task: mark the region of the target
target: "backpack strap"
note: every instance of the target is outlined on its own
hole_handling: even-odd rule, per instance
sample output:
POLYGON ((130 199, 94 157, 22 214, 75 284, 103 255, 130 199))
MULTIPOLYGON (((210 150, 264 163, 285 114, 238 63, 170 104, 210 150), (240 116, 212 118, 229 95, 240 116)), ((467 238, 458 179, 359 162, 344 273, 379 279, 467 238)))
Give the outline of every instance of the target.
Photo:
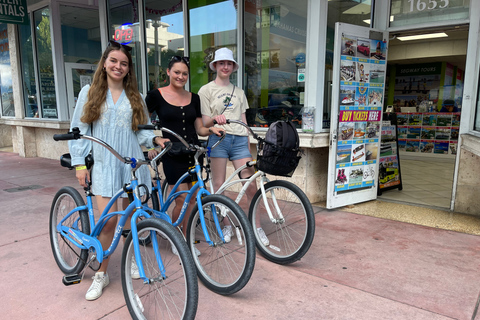
POLYGON ((289 132, 288 125, 289 125, 288 122, 281 121, 282 131, 282 147, 287 148, 289 148, 289 146, 285 144, 289 143, 288 142, 288 134, 289 136, 288 130, 289 132))

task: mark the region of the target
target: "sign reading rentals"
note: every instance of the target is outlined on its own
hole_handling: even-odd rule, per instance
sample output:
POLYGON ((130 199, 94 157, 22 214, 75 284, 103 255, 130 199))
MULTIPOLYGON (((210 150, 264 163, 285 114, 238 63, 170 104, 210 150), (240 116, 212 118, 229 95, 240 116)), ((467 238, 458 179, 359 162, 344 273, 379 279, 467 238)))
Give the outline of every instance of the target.
POLYGON ((0 0, 0 23, 23 24, 28 24, 28 18, 27 11, 26 0, 0 0))

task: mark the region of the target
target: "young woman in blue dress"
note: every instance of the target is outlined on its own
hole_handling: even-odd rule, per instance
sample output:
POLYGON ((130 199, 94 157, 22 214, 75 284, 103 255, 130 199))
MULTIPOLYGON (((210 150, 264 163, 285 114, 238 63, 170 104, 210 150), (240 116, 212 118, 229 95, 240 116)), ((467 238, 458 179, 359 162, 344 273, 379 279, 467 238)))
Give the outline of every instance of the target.
MULTIPOLYGON (((71 123, 71 128, 78 127, 82 134, 91 135, 103 140, 124 156, 143 158, 143 152, 140 145, 151 148, 157 145, 164 146, 165 139, 155 136, 152 130, 138 130, 137 125, 150 123, 145 103, 137 88, 137 83, 130 53, 131 48, 113 41, 110 41, 100 60, 91 85, 84 86, 80 91, 71 123)), ((111 198, 126 182, 130 181, 130 170, 128 165, 122 163, 107 150, 98 145, 87 140, 80 139, 69 141, 69 149, 72 159, 72 165, 76 167, 76 176, 81 186, 86 187, 89 180, 92 184, 92 191, 96 196, 97 207, 101 214, 111 198), (92 149, 94 161, 91 176, 85 165, 85 158, 92 149)), ((101 296, 104 288, 109 284, 109 277, 107 273, 109 259, 105 259, 101 265, 98 271, 93 278, 93 282, 86 294, 86 300, 95 300, 101 296)), ((104 247, 109 245, 113 238, 117 222, 117 216, 108 221, 98 238, 104 247)), ((136 172, 139 179, 139 184, 151 185, 150 173, 147 166, 143 166, 136 172)), ((117 202, 120 211, 128 205, 128 198, 123 198, 117 202)), ((139 277, 137 270, 132 276, 139 277)), ((117 211, 114 205, 110 211, 117 211)))

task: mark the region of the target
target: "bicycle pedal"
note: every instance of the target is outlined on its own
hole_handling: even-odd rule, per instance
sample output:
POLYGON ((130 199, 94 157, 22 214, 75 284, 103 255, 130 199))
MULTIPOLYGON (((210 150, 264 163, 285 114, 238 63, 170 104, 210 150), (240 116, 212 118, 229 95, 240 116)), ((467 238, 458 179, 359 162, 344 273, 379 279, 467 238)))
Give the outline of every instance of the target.
POLYGON ((62 281, 65 286, 67 286, 77 284, 81 282, 82 278, 80 275, 76 274, 74 275, 68 275, 63 277, 62 281))

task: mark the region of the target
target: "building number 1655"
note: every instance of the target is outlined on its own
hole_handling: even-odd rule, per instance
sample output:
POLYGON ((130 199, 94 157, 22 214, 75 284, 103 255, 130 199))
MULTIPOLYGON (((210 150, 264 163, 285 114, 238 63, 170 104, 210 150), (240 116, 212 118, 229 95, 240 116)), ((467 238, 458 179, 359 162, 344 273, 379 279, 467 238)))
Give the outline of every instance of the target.
POLYGON ((439 8, 446 8, 449 4, 449 0, 437 0, 439 1, 433 0, 427 0, 423 1, 419 0, 408 0, 408 1, 410 5, 410 12, 414 11, 415 2, 417 11, 422 11, 426 9, 428 10, 432 10, 438 7, 439 8))

